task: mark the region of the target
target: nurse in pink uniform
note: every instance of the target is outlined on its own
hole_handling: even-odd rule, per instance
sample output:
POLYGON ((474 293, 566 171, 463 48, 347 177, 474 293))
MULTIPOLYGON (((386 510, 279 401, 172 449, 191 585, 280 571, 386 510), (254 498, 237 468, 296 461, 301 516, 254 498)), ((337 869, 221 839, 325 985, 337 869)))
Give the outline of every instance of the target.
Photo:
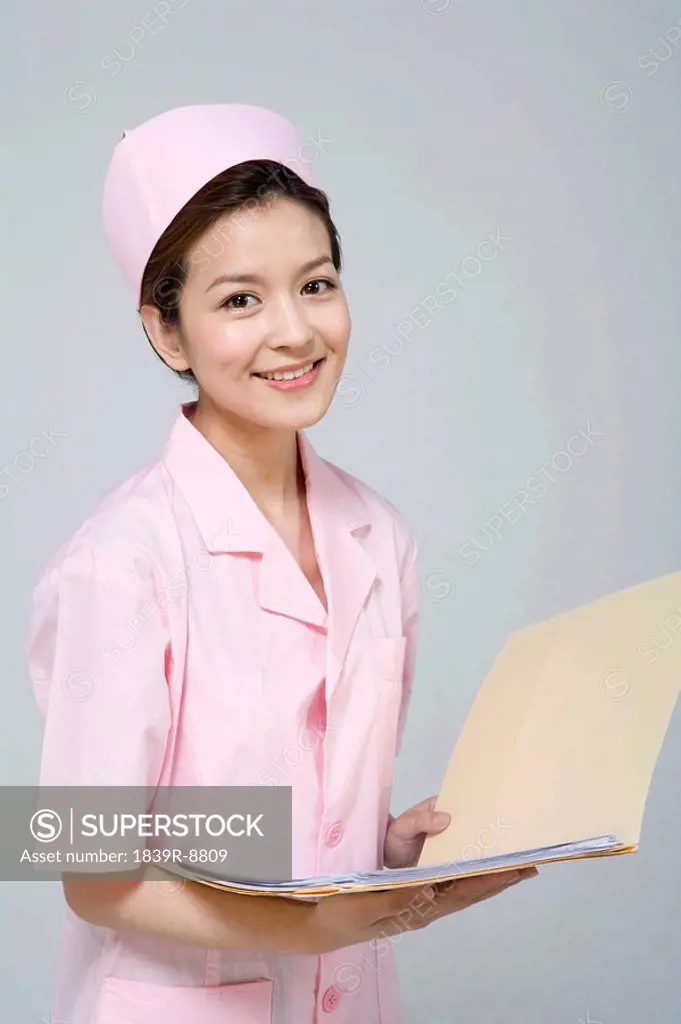
MULTIPOLYGON (((150 344, 167 367, 196 384, 197 400, 183 404, 160 455, 111 491, 46 566, 32 597, 28 657, 32 684, 45 722, 40 786, 284 785, 293 787, 293 877, 415 864, 426 834, 446 827, 428 799, 394 819, 389 812, 394 760, 399 749, 414 674, 419 596, 415 540, 399 512, 372 488, 319 456, 304 432, 328 411, 345 362, 351 322, 340 278, 340 244, 325 194, 315 186, 306 145, 279 114, 252 105, 187 106, 166 112, 125 133, 113 152, 104 187, 104 224, 112 249, 130 290, 150 344)), ((70 1024, 366 1024, 399 1024, 393 949, 394 938, 497 893, 518 878, 511 872, 419 892, 355 894, 309 902, 229 894, 192 882, 181 884, 62 876, 67 907, 52 1018, 70 1024)))

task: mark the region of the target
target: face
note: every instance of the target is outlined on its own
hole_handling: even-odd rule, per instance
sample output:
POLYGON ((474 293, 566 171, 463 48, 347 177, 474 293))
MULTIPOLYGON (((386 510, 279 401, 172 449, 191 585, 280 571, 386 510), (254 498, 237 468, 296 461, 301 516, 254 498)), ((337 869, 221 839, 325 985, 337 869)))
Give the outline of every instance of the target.
POLYGON ((228 216, 215 223, 194 245, 188 257, 189 275, 181 296, 180 328, 163 326, 154 307, 143 307, 142 316, 148 335, 164 360, 176 370, 191 369, 200 385, 200 401, 207 401, 228 418, 268 428, 302 429, 317 422, 329 408, 345 361, 351 325, 348 307, 338 274, 333 265, 328 233, 321 218, 302 204, 279 197, 263 207, 228 216))

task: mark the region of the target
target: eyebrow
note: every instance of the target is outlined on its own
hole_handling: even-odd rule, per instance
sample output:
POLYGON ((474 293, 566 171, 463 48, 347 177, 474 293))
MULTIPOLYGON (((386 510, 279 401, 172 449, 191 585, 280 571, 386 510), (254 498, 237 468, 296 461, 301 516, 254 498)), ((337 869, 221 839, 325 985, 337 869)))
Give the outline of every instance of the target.
MULTIPOLYGON (((219 276, 208 286, 207 291, 220 284, 227 283, 256 283, 262 285, 266 283, 263 277, 257 273, 243 272, 234 272, 227 274, 223 274, 219 276)), ((313 259, 302 265, 299 269, 299 273, 303 274, 315 269, 327 263, 333 264, 331 257, 327 255, 323 255, 313 259)))

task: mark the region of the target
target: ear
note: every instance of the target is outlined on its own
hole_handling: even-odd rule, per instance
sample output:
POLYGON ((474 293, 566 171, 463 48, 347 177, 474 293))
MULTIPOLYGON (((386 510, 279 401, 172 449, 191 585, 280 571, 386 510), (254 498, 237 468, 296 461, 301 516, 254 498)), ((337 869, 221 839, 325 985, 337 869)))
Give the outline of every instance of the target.
POLYGON ((169 324, 163 321, 158 307, 149 304, 141 306, 140 315, 143 326, 150 342, 162 360, 171 368, 178 371, 191 369, 181 339, 181 333, 177 323, 169 324))

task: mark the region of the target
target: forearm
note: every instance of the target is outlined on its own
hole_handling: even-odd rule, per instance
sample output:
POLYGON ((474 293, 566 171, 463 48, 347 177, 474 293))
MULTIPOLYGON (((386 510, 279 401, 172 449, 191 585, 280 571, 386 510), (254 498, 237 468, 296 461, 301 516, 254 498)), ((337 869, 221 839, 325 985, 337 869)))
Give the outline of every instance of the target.
POLYGON ((268 950, 283 953, 315 952, 315 939, 312 924, 313 904, 276 897, 242 895, 230 893, 187 880, 170 879, 166 882, 139 881, 88 879, 72 875, 64 877, 64 889, 67 902, 76 915, 97 926, 152 935, 179 943, 214 948, 240 948, 268 950))

